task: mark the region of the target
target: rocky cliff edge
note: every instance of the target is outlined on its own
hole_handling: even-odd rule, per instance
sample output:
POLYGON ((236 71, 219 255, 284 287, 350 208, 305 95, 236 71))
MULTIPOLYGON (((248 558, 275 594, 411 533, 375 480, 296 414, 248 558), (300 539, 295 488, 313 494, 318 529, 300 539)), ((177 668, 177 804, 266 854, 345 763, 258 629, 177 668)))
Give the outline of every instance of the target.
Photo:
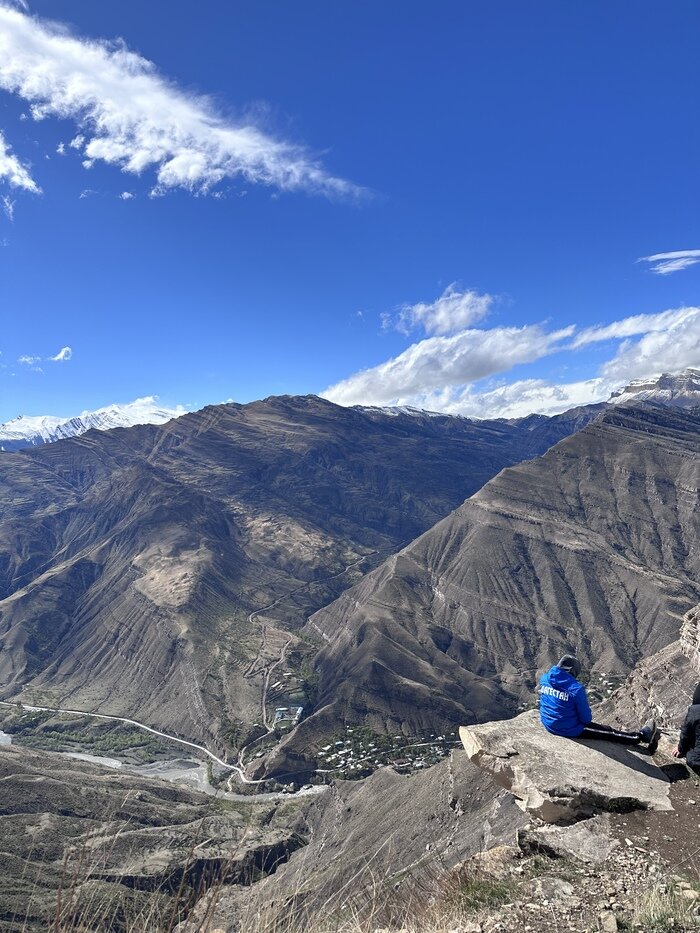
POLYGON ((669 775, 641 750, 606 742, 572 740, 551 735, 542 728, 537 711, 529 711, 513 719, 460 728, 460 736, 469 759, 492 775, 495 780, 514 795, 522 808, 547 823, 573 823, 602 812, 630 812, 634 810, 671 810, 669 775))

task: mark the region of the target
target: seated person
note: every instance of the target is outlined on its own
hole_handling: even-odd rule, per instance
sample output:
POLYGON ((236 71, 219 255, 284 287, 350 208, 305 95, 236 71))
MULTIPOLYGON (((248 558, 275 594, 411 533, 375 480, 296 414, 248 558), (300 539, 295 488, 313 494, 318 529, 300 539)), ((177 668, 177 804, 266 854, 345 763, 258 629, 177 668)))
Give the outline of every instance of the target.
MULTIPOLYGON (((594 722, 584 686, 577 679, 581 671, 581 664, 574 656, 566 655, 541 678, 538 690, 540 697, 540 718, 545 729, 555 735, 572 738, 597 739, 628 745, 647 743, 649 753, 654 754, 658 746, 660 734, 653 719, 638 731, 627 732, 594 722)), ((700 716, 700 705, 697 710, 700 716)))
POLYGON ((700 682, 695 688, 692 699, 692 703, 687 712, 685 720, 681 729, 679 742, 677 750, 673 753, 675 757, 685 757, 687 765, 695 772, 700 773, 700 682))

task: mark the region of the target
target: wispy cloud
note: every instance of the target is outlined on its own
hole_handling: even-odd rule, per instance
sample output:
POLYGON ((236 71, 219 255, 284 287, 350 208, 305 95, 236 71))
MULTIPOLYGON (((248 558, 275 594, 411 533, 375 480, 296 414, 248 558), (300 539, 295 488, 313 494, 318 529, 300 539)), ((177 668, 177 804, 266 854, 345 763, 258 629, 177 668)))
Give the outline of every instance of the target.
POLYGON ((128 191, 124 191, 119 195, 119 199, 124 200, 130 200, 135 198, 135 196, 132 192, 128 191))
POLYGON ((655 254, 640 258, 637 262, 645 262, 651 265, 650 271, 656 274, 665 275, 680 271, 700 263, 700 249, 694 249, 692 250, 681 250, 655 254))
POLYGON ((647 333, 638 341, 627 340, 623 342, 615 356, 602 367, 601 374, 613 388, 622 383, 652 375, 657 375, 663 372, 676 372, 688 368, 700 368, 700 307, 682 308, 684 313, 665 329, 647 333))
POLYGON ((328 173, 318 160, 301 147, 270 136, 251 123, 223 118, 208 99, 188 94, 159 74, 154 64, 131 51, 120 41, 111 43, 80 38, 69 33, 64 27, 30 17, 5 5, 0 5, 0 87, 29 102, 34 119, 52 116, 73 120, 80 131, 72 143, 88 166, 100 159, 134 175, 153 170, 158 190, 180 188, 203 193, 225 179, 239 178, 285 190, 299 189, 336 197, 356 197, 364 192, 358 186, 328 173))
POLYGON ((451 283, 434 302, 421 302, 411 305, 406 304, 400 307, 395 315, 384 315, 382 319, 384 328, 394 327, 405 335, 419 328, 429 335, 447 335, 461 331, 486 317, 490 310, 495 298, 488 294, 481 294, 474 290, 459 291, 455 283, 451 283))
POLYGON ((664 328, 653 328, 638 340, 628 339, 622 341, 613 357, 604 363, 592 378, 568 383, 559 383, 549 380, 520 380, 497 388, 480 391, 470 386, 463 392, 444 399, 445 404, 440 410, 479 417, 520 417, 533 412, 552 414, 577 406, 607 400, 613 392, 636 380, 658 376, 665 372, 679 372, 689 368, 700 368, 700 307, 690 307, 641 317, 660 318, 667 314, 668 325, 664 328))
POLYGON ((578 333, 572 342, 572 348, 578 348, 592 343, 615 339, 621 339, 665 330, 694 317, 696 309, 691 307, 669 310, 655 314, 641 314, 625 318, 606 325, 601 325, 584 329, 578 333))
POLYGON ((17 360, 18 363, 29 368, 32 372, 43 373, 43 368, 38 364, 42 361, 40 356, 22 355, 17 360))
POLYGON ((57 354, 48 358, 51 362, 62 362, 67 361, 71 359, 73 354, 72 347, 66 346, 59 350, 57 354))
POLYGON ((7 195, 5 195, 0 199, 1 201, 3 210, 7 218, 12 222, 14 218, 15 201, 7 195))
MULTIPOLYGON (((14 188, 22 189, 35 194, 40 193, 40 188, 32 177, 27 166, 20 161, 12 152, 2 133, 0 133, 0 181, 4 181, 14 188)), ((0 15, 4 12, 0 6, 0 15)))

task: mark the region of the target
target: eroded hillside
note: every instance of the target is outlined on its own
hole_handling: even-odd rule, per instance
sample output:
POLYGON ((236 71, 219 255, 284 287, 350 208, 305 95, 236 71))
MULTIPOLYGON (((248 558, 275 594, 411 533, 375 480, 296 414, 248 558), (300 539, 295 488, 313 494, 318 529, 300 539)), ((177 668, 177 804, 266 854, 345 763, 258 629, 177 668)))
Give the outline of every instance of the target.
MULTIPOLYGON (((625 673, 642 657, 656 652, 677 638, 682 616, 700 595, 700 566, 698 492, 700 484, 700 415, 656 407, 612 410, 538 459, 505 470, 467 502, 310 619, 309 628, 326 643, 316 662, 320 680, 317 710, 286 743, 291 751, 310 747, 333 721, 363 722, 381 730, 439 728, 448 724, 498 718, 532 702, 534 678, 566 650, 575 650, 589 669, 625 673)), ((273 767, 284 761, 282 750, 273 767)))

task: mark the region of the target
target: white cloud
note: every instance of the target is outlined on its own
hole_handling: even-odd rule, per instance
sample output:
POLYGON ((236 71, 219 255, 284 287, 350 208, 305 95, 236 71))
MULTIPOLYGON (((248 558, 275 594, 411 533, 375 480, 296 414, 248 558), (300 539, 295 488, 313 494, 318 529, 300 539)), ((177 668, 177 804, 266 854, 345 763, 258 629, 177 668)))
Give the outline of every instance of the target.
POLYGON ((54 356, 49 357, 49 360, 55 362, 61 362, 70 360, 72 357, 72 351, 71 347, 67 346, 59 350, 57 354, 54 356))
POLYGON ((122 200, 130 200, 135 198, 135 196, 132 192, 128 191, 124 191, 118 196, 122 200))
POLYGON ((355 374, 327 389, 322 395, 342 405, 406 405, 448 413, 482 417, 518 417, 535 412, 551 414, 609 398, 612 392, 635 380, 690 368, 700 368, 700 307, 683 307, 652 314, 639 314, 577 332, 574 326, 549 332, 542 324, 516 328, 469 329, 448 337, 432 337, 416 342, 396 357, 355 374), (551 354, 573 354, 580 367, 579 351, 590 344, 616 339, 617 351, 588 378, 567 382, 537 378, 521 379, 496 386, 477 386, 481 379, 507 373, 517 365, 535 361, 551 354))
POLYGON ((81 191, 79 195, 79 199, 86 199, 99 193, 94 189, 86 188, 81 191))
MULTIPOLYGON (((40 188, 31 176, 27 167, 13 154, 2 133, 0 133, 0 180, 9 183, 12 187, 25 190, 35 194, 40 193, 40 188)), ((0 16, 3 10, 0 6, 0 16)))
POLYGON ((522 327, 509 327, 480 330, 473 329, 448 337, 432 337, 415 343, 398 356, 370 369, 364 370, 329 388, 322 394, 330 400, 344 405, 361 404, 415 404, 424 408, 420 400, 442 390, 479 380, 499 372, 504 372, 519 364, 533 361, 560 349, 564 340, 574 333, 571 327, 547 333, 539 324, 522 327))
POLYGON ((384 328, 394 325, 400 332, 407 334, 420 326, 428 335, 446 335, 461 331, 484 318, 489 312, 494 300, 493 296, 486 294, 480 294, 474 290, 458 291, 455 282, 447 287, 439 298, 430 303, 421 302, 413 305, 404 305, 399 309, 397 317, 393 321, 391 315, 383 315, 382 320, 384 328))
POLYGON ((603 366, 602 375, 613 388, 631 380, 659 374, 663 372, 677 372, 687 368, 700 368, 700 307, 682 308, 685 313, 665 330, 647 334, 637 341, 624 341, 615 357, 603 366))
POLYGON ((8 195, 4 195, 1 199, 3 210, 8 219, 9 219, 11 223, 14 219, 14 215, 15 201, 11 199, 8 195))
POLYGON ((661 313, 658 318, 668 315, 670 323, 666 329, 652 329, 639 340, 624 340, 612 358, 602 365, 598 374, 591 379, 559 384, 545 380, 521 380, 489 391, 473 392, 469 388, 462 394, 447 400, 446 406, 440 410, 479 417, 520 417, 533 412, 552 414, 577 406, 607 400, 613 392, 635 380, 656 377, 665 372, 679 372, 689 368, 700 368, 700 308, 694 307, 661 313))
POLYGON ((700 263, 700 249, 691 249, 654 254, 646 257, 641 257, 637 262, 645 262, 651 265, 651 271, 656 274, 665 275, 680 271, 700 263))
POLYGON ((602 378, 593 378, 576 382, 558 384, 539 379, 526 379, 482 391, 476 391, 469 385, 456 390, 434 394, 425 398, 422 407, 447 413, 480 418, 514 418, 523 417, 535 412, 543 414, 552 414, 607 399, 611 392, 602 378))
POLYGON ((610 324, 587 328, 578 333, 572 342, 574 349, 591 343, 624 338, 665 330, 694 316, 695 308, 681 308, 669 310, 655 314, 641 314, 628 317, 610 324))
POLYGON ((28 101, 35 120, 50 116, 74 120, 80 132, 71 143, 89 165, 98 159, 120 167, 123 171, 139 175, 153 169, 158 191, 179 187, 203 193, 224 179, 239 178, 285 190, 300 189, 332 196, 355 197, 363 190, 349 182, 332 176, 301 147, 271 137, 251 124, 222 117, 208 99, 189 95, 157 73, 155 66, 122 44, 76 38, 61 26, 33 18, 0 4, 0 87, 28 101))

